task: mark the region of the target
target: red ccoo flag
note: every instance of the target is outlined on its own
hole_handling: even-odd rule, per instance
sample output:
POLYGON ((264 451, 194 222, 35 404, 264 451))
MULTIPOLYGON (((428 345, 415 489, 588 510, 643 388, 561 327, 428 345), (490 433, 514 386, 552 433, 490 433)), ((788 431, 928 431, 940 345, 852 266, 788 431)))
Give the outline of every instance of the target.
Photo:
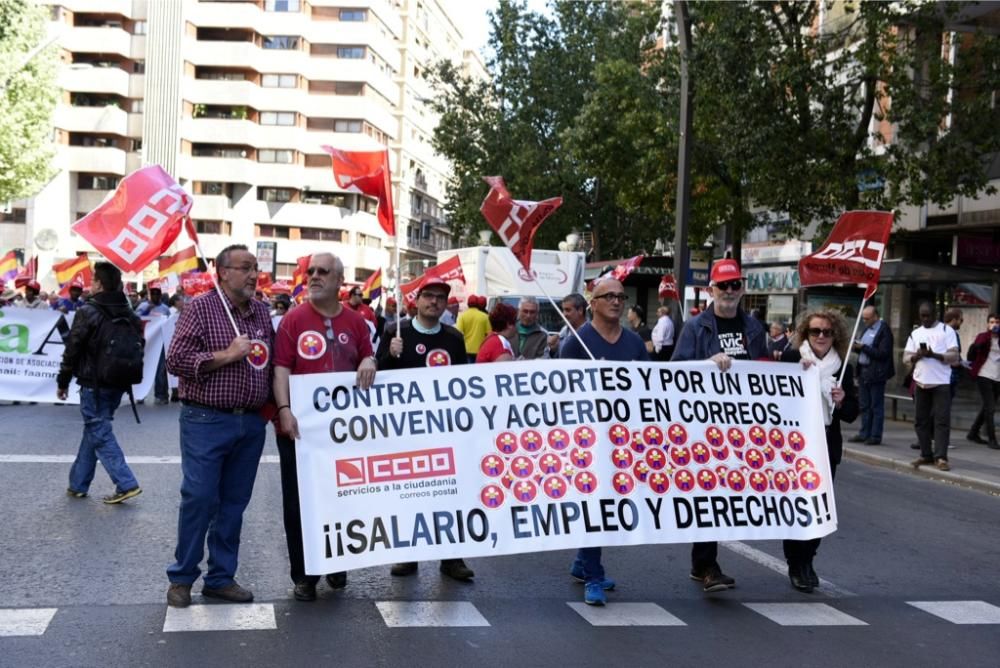
POLYGON ((893 220, 892 212, 868 211, 849 211, 841 215, 823 246, 817 252, 800 259, 798 267, 801 286, 853 283, 866 286, 865 300, 869 299, 877 290, 881 267, 893 220))
POLYGON ((417 292, 424 280, 430 278, 436 278, 448 282, 456 280, 466 284, 466 281, 460 260, 457 254, 447 260, 435 266, 428 269, 423 275, 412 281, 401 285, 400 288, 404 301, 416 301, 417 292))
POLYGON ((640 265, 643 259, 644 255, 637 255, 616 266, 609 274, 605 276, 622 282, 640 265))
POLYGON ((348 191, 369 195, 378 199, 377 218, 382 229, 390 236, 396 236, 391 187, 391 177, 387 150, 371 151, 346 151, 323 145, 321 149, 331 156, 334 179, 338 187, 348 191))
POLYGON ((151 165, 134 172, 122 180, 111 199, 99 206, 73 225, 72 229, 85 238, 110 261, 124 271, 133 272, 140 271, 166 252, 184 227, 191 231, 191 227, 185 220, 193 202, 191 196, 182 188, 158 165, 151 165))
POLYGON ((660 299, 666 299, 679 300, 679 293, 678 295, 676 280, 673 274, 665 274, 660 283, 658 289, 658 295, 660 299))
POLYGON ((38 271, 38 256, 33 256, 23 268, 18 273, 14 280, 14 284, 16 288, 21 288, 33 281, 37 281, 38 271))
POLYGON ((526 270, 530 272, 530 265, 533 240, 539 225, 562 204, 562 197, 551 198, 538 202, 516 200, 512 199, 501 176, 482 177, 491 188, 481 206, 481 212, 488 223, 510 249, 526 270))

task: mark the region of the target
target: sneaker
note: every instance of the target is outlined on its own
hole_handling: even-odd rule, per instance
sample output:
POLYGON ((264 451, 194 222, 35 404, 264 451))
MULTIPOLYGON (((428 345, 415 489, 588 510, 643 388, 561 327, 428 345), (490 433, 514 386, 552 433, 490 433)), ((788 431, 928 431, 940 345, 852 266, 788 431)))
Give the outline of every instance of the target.
POLYGON ((983 439, 978 433, 973 433, 971 432, 967 434, 966 439, 971 442, 984 445, 987 444, 987 440, 983 439))
POLYGON ((142 493, 141 487, 136 487, 129 490, 123 491, 117 491, 112 495, 103 497, 103 502, 106 504, 118 504, 126 500, 137 496, 142 493))
POLYGON ((879 438, 869 438, 864 441, 865 446, 866 445, 870 445, 868 446, 876 445, 880 445, 881 443, 881 439, 879 438))
POLYGON ((305 602, 315 601, 317 597, 316 592, 316 584, 310 581, 302 581, 294 585, 293 594, 295 600, 305 602))
POLYGON ((584 601, 587 605, 598 606, 606 605, 607 599, 601 582, 594 581, 585 583, 584 596, 584 601))
MULTIPOLYGON (((586 579, 582 568, 578 568, 574 567, 571 571, 570 574, 573 579, 580 583, 585 583, 586 579)), ((609 578, 605 578, 600 581, 602 588, 606 591, 612 590, 615 588, 616 584, 614 580, 609 578)))
POLYGON ((934 463, 934 459, 930 458, 919 457, 911 462, 911 467, 918 468, 923 465, 932 464, 934 463))
POLYGON ((346 587, 347 581, 347 572, 336 572, 325 576, 327 584, 333 589, 342 589, 346 587))
POLYGON ((703 583, 703 592, 716 592, 735 587, 735 579, 724 574, 719 566, 715 565, 703 574, 699 574, 693 571, 690 574, 691 579, 703 583))
POLYGON ((950 471, 951 468, 947 460, 942 458, 936 460, 935 465, 938 470, 945 471, 950 471))
POLYGON ((234 603, 248 603, 253 601, 254 597, 252 592, 234 581, 225 587, 215 589, 215 588, 204 587, 202 591, 202 596, 210 598, 215 598, 234 603))
POLYGON ((848 439, 848 442, 853 443, 865 443, 868 437, 858 434, 848 439))
POLYGON ((415 574, 418 569, 418 562, 401 562, 393 565, 390 570, 391 575, 396 576, 407 576, 415 574))
POLYGON ((76 498, 85 498, 88 496, 87 492, 82 492, 74 490, 71 488, 67 488, 66 493, 69 497, 76 498))
POLYGON ((172 583, 168 588, 167 595, 167 600, 168 606, 178 608, 187 608, 191 603, 191 585, 187 584, 172 583))
POLYGON ((440 572, 456 580, 463 581, 468 581, 474 577, 474 572, 465 563, 462 559, 449 559, 447 560, 441 560, 440 567, 440 572))

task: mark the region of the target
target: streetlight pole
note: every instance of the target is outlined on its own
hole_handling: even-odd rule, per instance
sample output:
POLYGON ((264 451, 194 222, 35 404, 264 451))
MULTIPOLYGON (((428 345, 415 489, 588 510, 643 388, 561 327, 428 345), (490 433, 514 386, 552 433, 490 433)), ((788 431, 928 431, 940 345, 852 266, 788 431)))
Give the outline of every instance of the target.
POLYGON ((688 246, 688 234, 690 207, 690 182, 691 124, 693 108, 692 94, 690 85, 689 60, 691 45, 691 34, 687 3, 685 0, 675 0, 673 4, 678 27, 678 43, 680 55, 680 106, 676 204, 675 211, 675 232, 673 264, 678 296, 678 307, 672 317, 675 324, 675 331, 679 332, 684 318, 684 301, 687 275, 690 264, 690 250, 688 246))

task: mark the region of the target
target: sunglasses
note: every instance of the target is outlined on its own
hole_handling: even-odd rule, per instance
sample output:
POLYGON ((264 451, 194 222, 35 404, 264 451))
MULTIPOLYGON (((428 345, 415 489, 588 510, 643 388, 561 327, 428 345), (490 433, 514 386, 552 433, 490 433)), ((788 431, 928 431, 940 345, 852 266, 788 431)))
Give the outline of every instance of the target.
POLYGON ((832 329, 820 328, 809 328, 807 331, 808 335, 812 337, 818 337, 822 336, 828 338, 832 337, 834 333, 832 329))
POLYGON ((624 293, 606 293, 601 295, 595 296, 594 299, 601 299, 607 302, 618 301, 623 303, 628 301, 628 296, 624 293))
POLYGON ((330 274, 331 270, 326 268, 313 266, 306 269, 307 276, 312 276, 316 274, 320 276, 326 276, 330 274))
POLYGON ((741 289, 743 285, 743 281, 740 279, 734 279, 736 280, 725 281, 717 283, 715 286, 717 288, 721 291, 726 291, 730 290, 737 291, 741 289))

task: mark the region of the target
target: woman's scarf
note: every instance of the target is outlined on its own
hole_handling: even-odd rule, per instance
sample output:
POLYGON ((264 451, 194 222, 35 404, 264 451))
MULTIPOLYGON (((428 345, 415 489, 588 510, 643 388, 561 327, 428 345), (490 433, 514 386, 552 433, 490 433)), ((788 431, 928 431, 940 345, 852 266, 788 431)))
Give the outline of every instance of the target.
POLYGON ((832 398, 832 388, 838 384, 836 375, 841 366, 841 359, 837 351, 833 348, 822 358, 817 357, 808 342, 803 342, 799 349, 802 359, 811 361, 820 370, 820 383, 822 403, 824 415, 824 425, 829 426, 832 421, 833 413, 836 407, 832 398))

